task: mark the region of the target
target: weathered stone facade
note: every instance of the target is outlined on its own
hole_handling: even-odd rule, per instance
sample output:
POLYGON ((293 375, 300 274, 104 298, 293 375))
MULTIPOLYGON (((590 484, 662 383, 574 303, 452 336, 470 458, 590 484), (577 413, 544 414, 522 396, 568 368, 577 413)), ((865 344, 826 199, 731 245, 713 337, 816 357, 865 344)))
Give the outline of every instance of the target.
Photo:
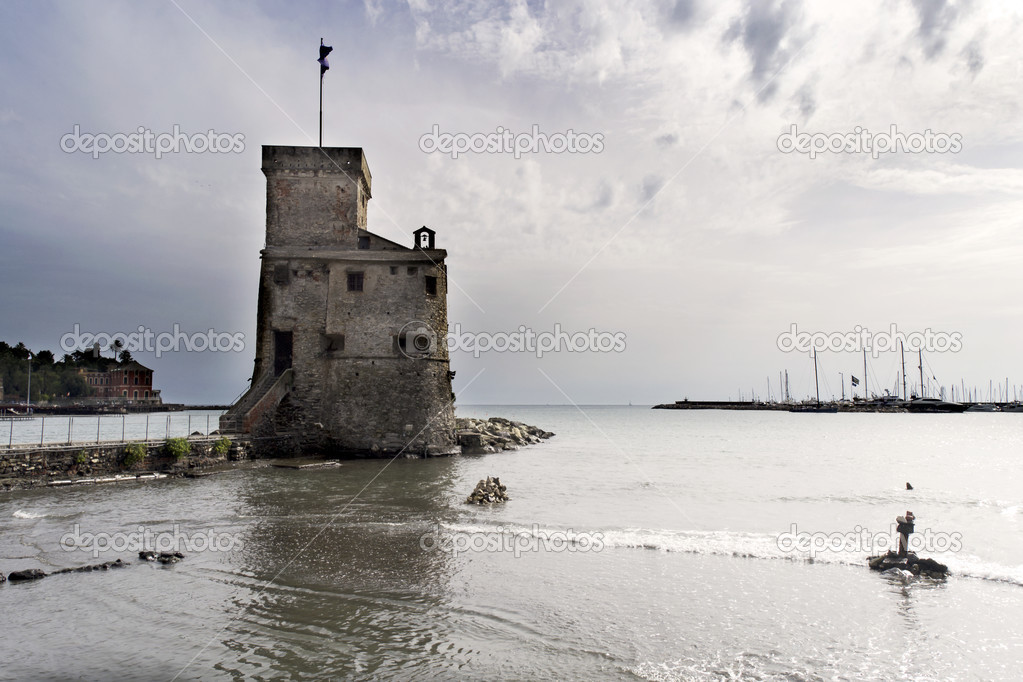
POLYGON ((415 233, 416 247, 408 248, 367 231, 366 209, 371 195, 371 177, 362 148, 264 147, 262 169, 267 179, 266 247, 262 252, 257 324, 257 345, 252 388, 224 418, 222 428, 243 431, 244 415, 260 414, 262 429, 293 435, 301 450, 350 453, 434 455, 458 453, 447 348, 443 341, 447 326, 445 250, 434 248, 433 232, 422 228, 415 233))

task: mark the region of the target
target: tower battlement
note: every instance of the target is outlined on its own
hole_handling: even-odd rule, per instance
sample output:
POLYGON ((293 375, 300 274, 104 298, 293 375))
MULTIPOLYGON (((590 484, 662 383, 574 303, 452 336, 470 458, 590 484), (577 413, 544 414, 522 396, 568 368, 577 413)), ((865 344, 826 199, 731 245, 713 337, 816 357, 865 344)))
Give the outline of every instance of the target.
POLYGON ((267 212, 266 235, 268 246, 293 246, 357 248, 358 230, 367 228, 367 208, 371 193, 372 178, 362 148, 332 148, 277 146, 262 146, 262 170, 267 180, 267 212))

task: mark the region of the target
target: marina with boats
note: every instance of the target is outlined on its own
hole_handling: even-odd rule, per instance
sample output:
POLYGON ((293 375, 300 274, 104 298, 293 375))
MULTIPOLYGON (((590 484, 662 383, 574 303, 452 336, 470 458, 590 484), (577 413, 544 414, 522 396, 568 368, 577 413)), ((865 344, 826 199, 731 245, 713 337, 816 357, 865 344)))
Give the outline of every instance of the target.
POLYGON ((868 383, 869 376, 866 352, 863 353, 863 396, 852 396, 852 389, 862 382, 855 376, 850 374, 850 397, 846 399, 844 374, 839 373, 841 381, 841 398, 822 401, 820 397, 820 380, 816 353, 813 354, 815 396, 801 400, 792 400, 789 389, 788 372, 780 373, 778 379, 778 398, 773 400, 770 379, 767 386, 768 400, 758 399, 752 390, 750 400, 707 401, 686 399, 668 403, 655 405, 653 409, 705 410, 710 409, 737 410, 758 410, 831 413, 842 412, 984 413, 995 412, 1023 413, 1023 393, 1018 394, 1013 386, 1010 400, 1010 386, 1007 377, 1003 388, 989 381, 987 401, 977 389, 968 390, 963 381, 958 388, 953 384, 948 392, 943 385, 935 391, 938 395, 928 395, 929 382, 925 380, 923 353, 918 351, 919 386, 911 390, 907 385, 905 355, 900 343, 901 370, 891 390, 884 388, 882 394, 870 393, 868 383))

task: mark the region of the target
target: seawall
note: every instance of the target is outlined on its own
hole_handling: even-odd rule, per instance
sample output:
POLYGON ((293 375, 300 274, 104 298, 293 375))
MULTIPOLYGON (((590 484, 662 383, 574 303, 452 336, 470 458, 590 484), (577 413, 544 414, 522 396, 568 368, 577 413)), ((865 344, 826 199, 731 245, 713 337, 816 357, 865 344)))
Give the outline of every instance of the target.
MULTIPOLYGON (((0 491, 42 487, 59 487, 105 483, 115 483, 166 477, 198 477, 230 469, 242 461, 286 457, 295 450, 292 436, 253 438, 246 434, 214 434, 208 436, 194 435, 189 437, 143 441, 30 445, 18 445, 0 451, 0 491)), ((465 454, 487 454, 539 443, 555 434, 518 422, 495 417, 488 419, 459 419, 457 435, 460 451, 465 454)), ((422 456, 409 452, 408 457, 422 456)))
POLYGON ((0 453, 0 490, 119 482, 173 476, 197 476, 230 466, 231 462, 251 459, 252 441, 246 437, 224 437, 217 435, 164 440, 106 443, 87 443, 40 446, 16 446, 0 453))

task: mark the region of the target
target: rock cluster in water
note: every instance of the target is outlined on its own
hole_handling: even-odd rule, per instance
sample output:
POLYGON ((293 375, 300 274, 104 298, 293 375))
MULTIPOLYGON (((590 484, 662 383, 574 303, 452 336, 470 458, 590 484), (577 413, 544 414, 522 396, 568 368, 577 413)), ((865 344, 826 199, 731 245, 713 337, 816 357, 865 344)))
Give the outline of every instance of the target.
MULTIPOLYGON (((112 561, 71 568, 66 568, 47 573, 40 569, 27 569, 13 572, 5 576, 0 572, 0 583, 7 581, 14 583, 38 580, 50 576, 71 573, 106 570, 130 566, 132 564, 119 558, 112 561)), ((181 552, 165 552, 141 551, 138 558, 148 561, 155 561, 165 564, 176 563, 185 557, 181 552)))
POLYGON ((499 417, 493 417, 488 419, 460 418, 456 419, 456 424, 459 442, 465 454, 474 454, 491 453, 537 443, 554 436, 555 434, 533 426, 499 417))
POLYGON ((184 555, 180 552, 167 552, 141 551, 138 558, 151 562, 155 561, 163 564, 176 563, 183 559, 184 555))
POLYGON ((488 477, 484 480, 480 480, 473 491, 466 500, 466 504, 475 504, 480 505, 506 502, 510 499, 506 493, 507 487, 500 483, 499 477, 488 477))
MULTIPOLYGON (((118 559, 117 560, 73 568, 68 568, 62 569, 49 573, 44 572, 40 569, 27 569, 13 572, 8 575, 6 579, 10 582, 23 582, 41 579, 48 576, 77 572, 86 572, 125 567, 131 564, 118 559)), ((0 573, 0 582, 3 582, 3 577, 0 573)))
POLYGON ((894 569, 901 571, 907 571, 914 575, 935 578, 947 577, 948 573, 947 566, 929 558, 919 558, 916 554, 911 553, 901 556, 893 552, 888 552, 887 554, 868 557, 868 564, 871 569, 884 572, 894 569))

